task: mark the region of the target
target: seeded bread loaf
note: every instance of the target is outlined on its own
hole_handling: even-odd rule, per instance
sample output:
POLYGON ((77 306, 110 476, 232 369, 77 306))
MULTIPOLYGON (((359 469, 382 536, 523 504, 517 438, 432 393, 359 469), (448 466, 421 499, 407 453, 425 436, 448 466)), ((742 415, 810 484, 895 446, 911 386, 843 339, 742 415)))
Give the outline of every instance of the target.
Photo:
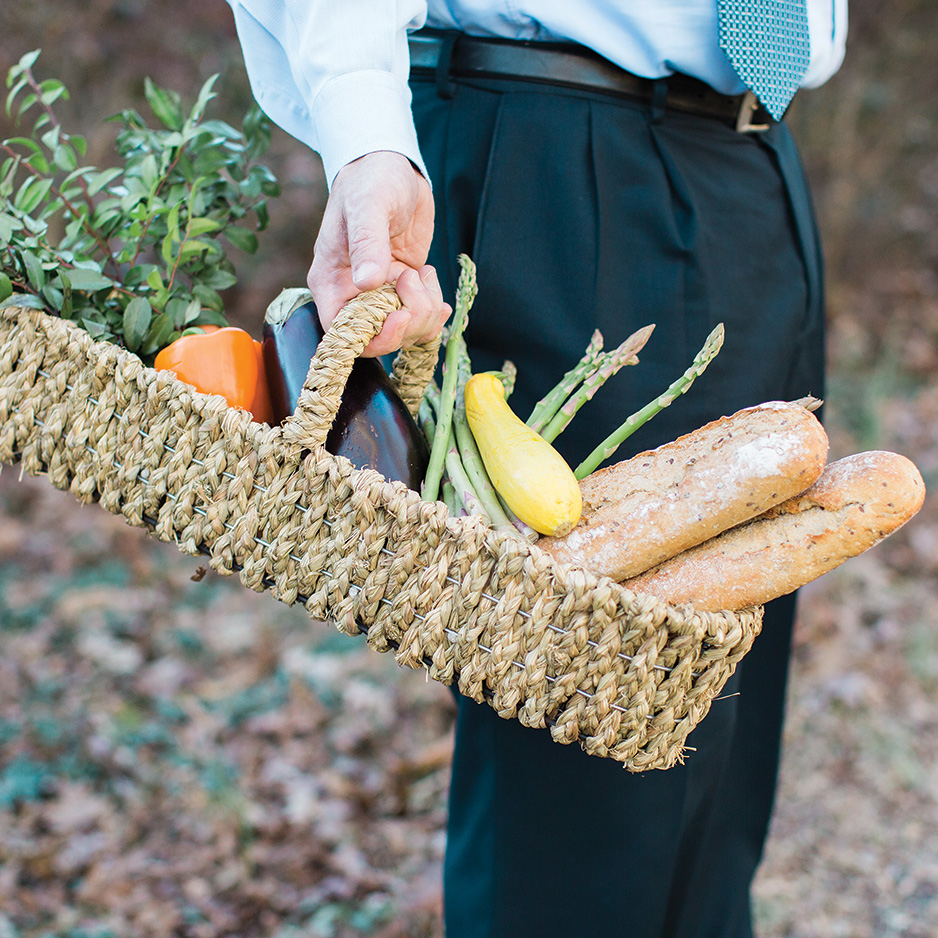
POLYGON ((625 581, 624 586, 675 603, 689 602, 702 611, 735 610, 763 603, 795 590, 876 544, 915 515, 924 501, 925 489, 921 475, 910 460, 893 452, 873 451, 846 457, 829 464, 818 481, 808 490, 756 518, 668 560, 648 572, 625 581))
POLYGON ((537 543, 557 560, 574 563, 619 581, 634 576, 681 552, 755 516, 811 486, 820 476, 828 454, 828 437, 816 417, 800 402, 770 402, 726 416, 664 445, 593 473, 580 483, 584 509, 575 529, 563 537, 541 537, 537 543))

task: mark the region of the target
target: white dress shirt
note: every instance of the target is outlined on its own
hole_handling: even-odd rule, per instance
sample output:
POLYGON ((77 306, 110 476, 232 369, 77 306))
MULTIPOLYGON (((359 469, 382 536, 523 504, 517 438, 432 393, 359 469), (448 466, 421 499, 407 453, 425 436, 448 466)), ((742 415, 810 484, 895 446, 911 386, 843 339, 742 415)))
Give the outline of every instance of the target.
MULTIPOLYGON (((717 0, 388 0, 230 0, 253 92, 260 106, 276 124, 320 153, 329 185, 343 165, 371 151, 399 151, 423 168, 410 111, 408 32, 423 26, 457 29, 472 35, 576 42, 591 48, 628 71, 652 79, 680 71, 704 81, 722 93, 735 94, 745 89, 718 44, 717 0)), ((807 0, 811 53, 803 87, 816 87, 834 74, 843 60, 847 20, 847 0, 807 0)))

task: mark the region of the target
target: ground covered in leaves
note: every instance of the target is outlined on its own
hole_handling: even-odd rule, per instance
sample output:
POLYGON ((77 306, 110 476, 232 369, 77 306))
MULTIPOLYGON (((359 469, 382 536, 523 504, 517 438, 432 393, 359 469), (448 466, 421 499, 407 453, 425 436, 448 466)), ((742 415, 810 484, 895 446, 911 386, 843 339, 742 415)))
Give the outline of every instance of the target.
MULTIPOLYGON (((440 935, 440 872, 453 712, 446 690, 304 614, 201 568, 200 563, 102 511, 8 467, 0 473, 0 935, 4 938, 225 938, 259 936, 278 938, 420 938, 440 935)), ((916 520, 888 541, 805 589, 795 657, 780 800, 756 894, 761 938, 933 938, 938 906, 938 505, 934 493, 916 520)), ((930 430, 938 420, 938 390, 925 388, 911 396, 878 401, 880 445, 912 455, 934 487, 938 479, 938 449, 930 430)), ((831 403, 834 456, 860 448, 853 432, 838 428, 836 388, 831 403)))
MULTIPOLYGON (((199 568, 199 562, 108 515, 7 466, 0 474, 0 938, 440 938, 440 869, 453 712, 446 690, 294 610, 199 568)), ((827 255, 831 376, 826 415, 834 457, 872 447, 897 450, 917 461, 931 492, 921 514, 895 537, 805 589, 797 633, 779 801, 755 895, 759 938, 933 938, 938 931, 938 493, 938 114, 938 70, 934 70, 935 5, 929 0, 852 0, 848 61, 833 81, 797 102, 791 118, 815 192, 827 255)), ((166 0, 159 8, 134 0, 46 0, 41 4, 0 3, 5 69, 16 57, 41 45, 47 74, 63 78, 71 90, 69 128, 89 135, 89 162, 107 162, 113 130, 101 118, 141 99, 144 75, 187 96, 217 70, 225 119, 238 120, 250 98, 227 6, 166 0)), ((256 331, 262 309, 282 286, 303 283, 324 194, 320 165, 309 152, 276 133, 270 161, 285 188, 258 256, 236 259, 243 281, 227 298, 234 322, 256 331)))
POLYGON ((439 873, 452 713, 447 691, 296 610, 200 568, 198 563, 95 507, 85 507, 44 480, 20 480, 9 467, 0 478, 0 936, 12 936, 281 936, 431 936, 439 933, 439 873))

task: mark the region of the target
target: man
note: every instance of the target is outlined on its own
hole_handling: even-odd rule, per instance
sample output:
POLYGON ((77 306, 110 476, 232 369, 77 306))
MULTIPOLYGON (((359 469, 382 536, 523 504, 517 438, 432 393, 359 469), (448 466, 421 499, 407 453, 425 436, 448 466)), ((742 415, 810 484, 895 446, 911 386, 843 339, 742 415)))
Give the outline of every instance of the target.
MULTIPOLYGON (((778 31, 800 35, 794 54, 771 37, 762 64, 745 61, 765 18, 778 24, 778 10, 738 11, 739 0, 572 2, 568 0, 348 0, 230 0, 256 97, 273 119, 322 154, 330 191, 308 279, 325 324, 356 293, 395 279, 405 308, 389 320, 368 351, 379 355, 435 332, 448 314, 462 251, 478 265, 479 293, 467 331, 475 370, 498 367, 509 357, 519 368, 513 404, 522 416, 577 358, 597 327, 610 347, 643 324, 657 323, 640 365, 609 382, 557 442, 574 461, 681 373, 717 321, 726 325, 725 348, 692 390, 629 441, 631 454, 750 404, 823 392, 823 297, 820 255, 808 191, 793 142, 781 118, 791 89, 820 84, 837 70, 843 54, 846 0, 779 0, 788 19, 778 31), (788 92, 767 89, 764 81, 790 69, 788 92)), ((459 699, 445 871, 445 917, 448 938, 545 938, 587 935, 651 938, 746 938, 752 934, 749 887, 761 854, 774 794, 794 598, 767 607, 763 635, 690 740, 685 765, 640 776, 499 717, 487 706, 459 699)))

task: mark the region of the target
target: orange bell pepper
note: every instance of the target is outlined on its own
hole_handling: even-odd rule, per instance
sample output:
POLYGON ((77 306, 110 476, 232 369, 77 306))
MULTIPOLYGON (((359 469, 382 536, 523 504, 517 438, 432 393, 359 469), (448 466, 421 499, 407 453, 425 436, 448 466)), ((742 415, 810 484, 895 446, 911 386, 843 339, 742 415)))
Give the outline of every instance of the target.
POLYGON ((270 399, 263 354, 263 347, 261 342, 251 339, 254 345, 257 362, 257 378, 254 396, 250 409, 255 421, 271 425, 275 424, 272 404, 270 399))
POLYGON ((158 370, 171 370, 183 381, 204 393, 218 394, 224 397, 230 406, 249 410, 255 421, 272 423, 273 419, 264 369, 261 344, 242 329, 235 327, 204 327, 202 334, 192 334, 181 337, 158 353, 153 366, 158 370))

